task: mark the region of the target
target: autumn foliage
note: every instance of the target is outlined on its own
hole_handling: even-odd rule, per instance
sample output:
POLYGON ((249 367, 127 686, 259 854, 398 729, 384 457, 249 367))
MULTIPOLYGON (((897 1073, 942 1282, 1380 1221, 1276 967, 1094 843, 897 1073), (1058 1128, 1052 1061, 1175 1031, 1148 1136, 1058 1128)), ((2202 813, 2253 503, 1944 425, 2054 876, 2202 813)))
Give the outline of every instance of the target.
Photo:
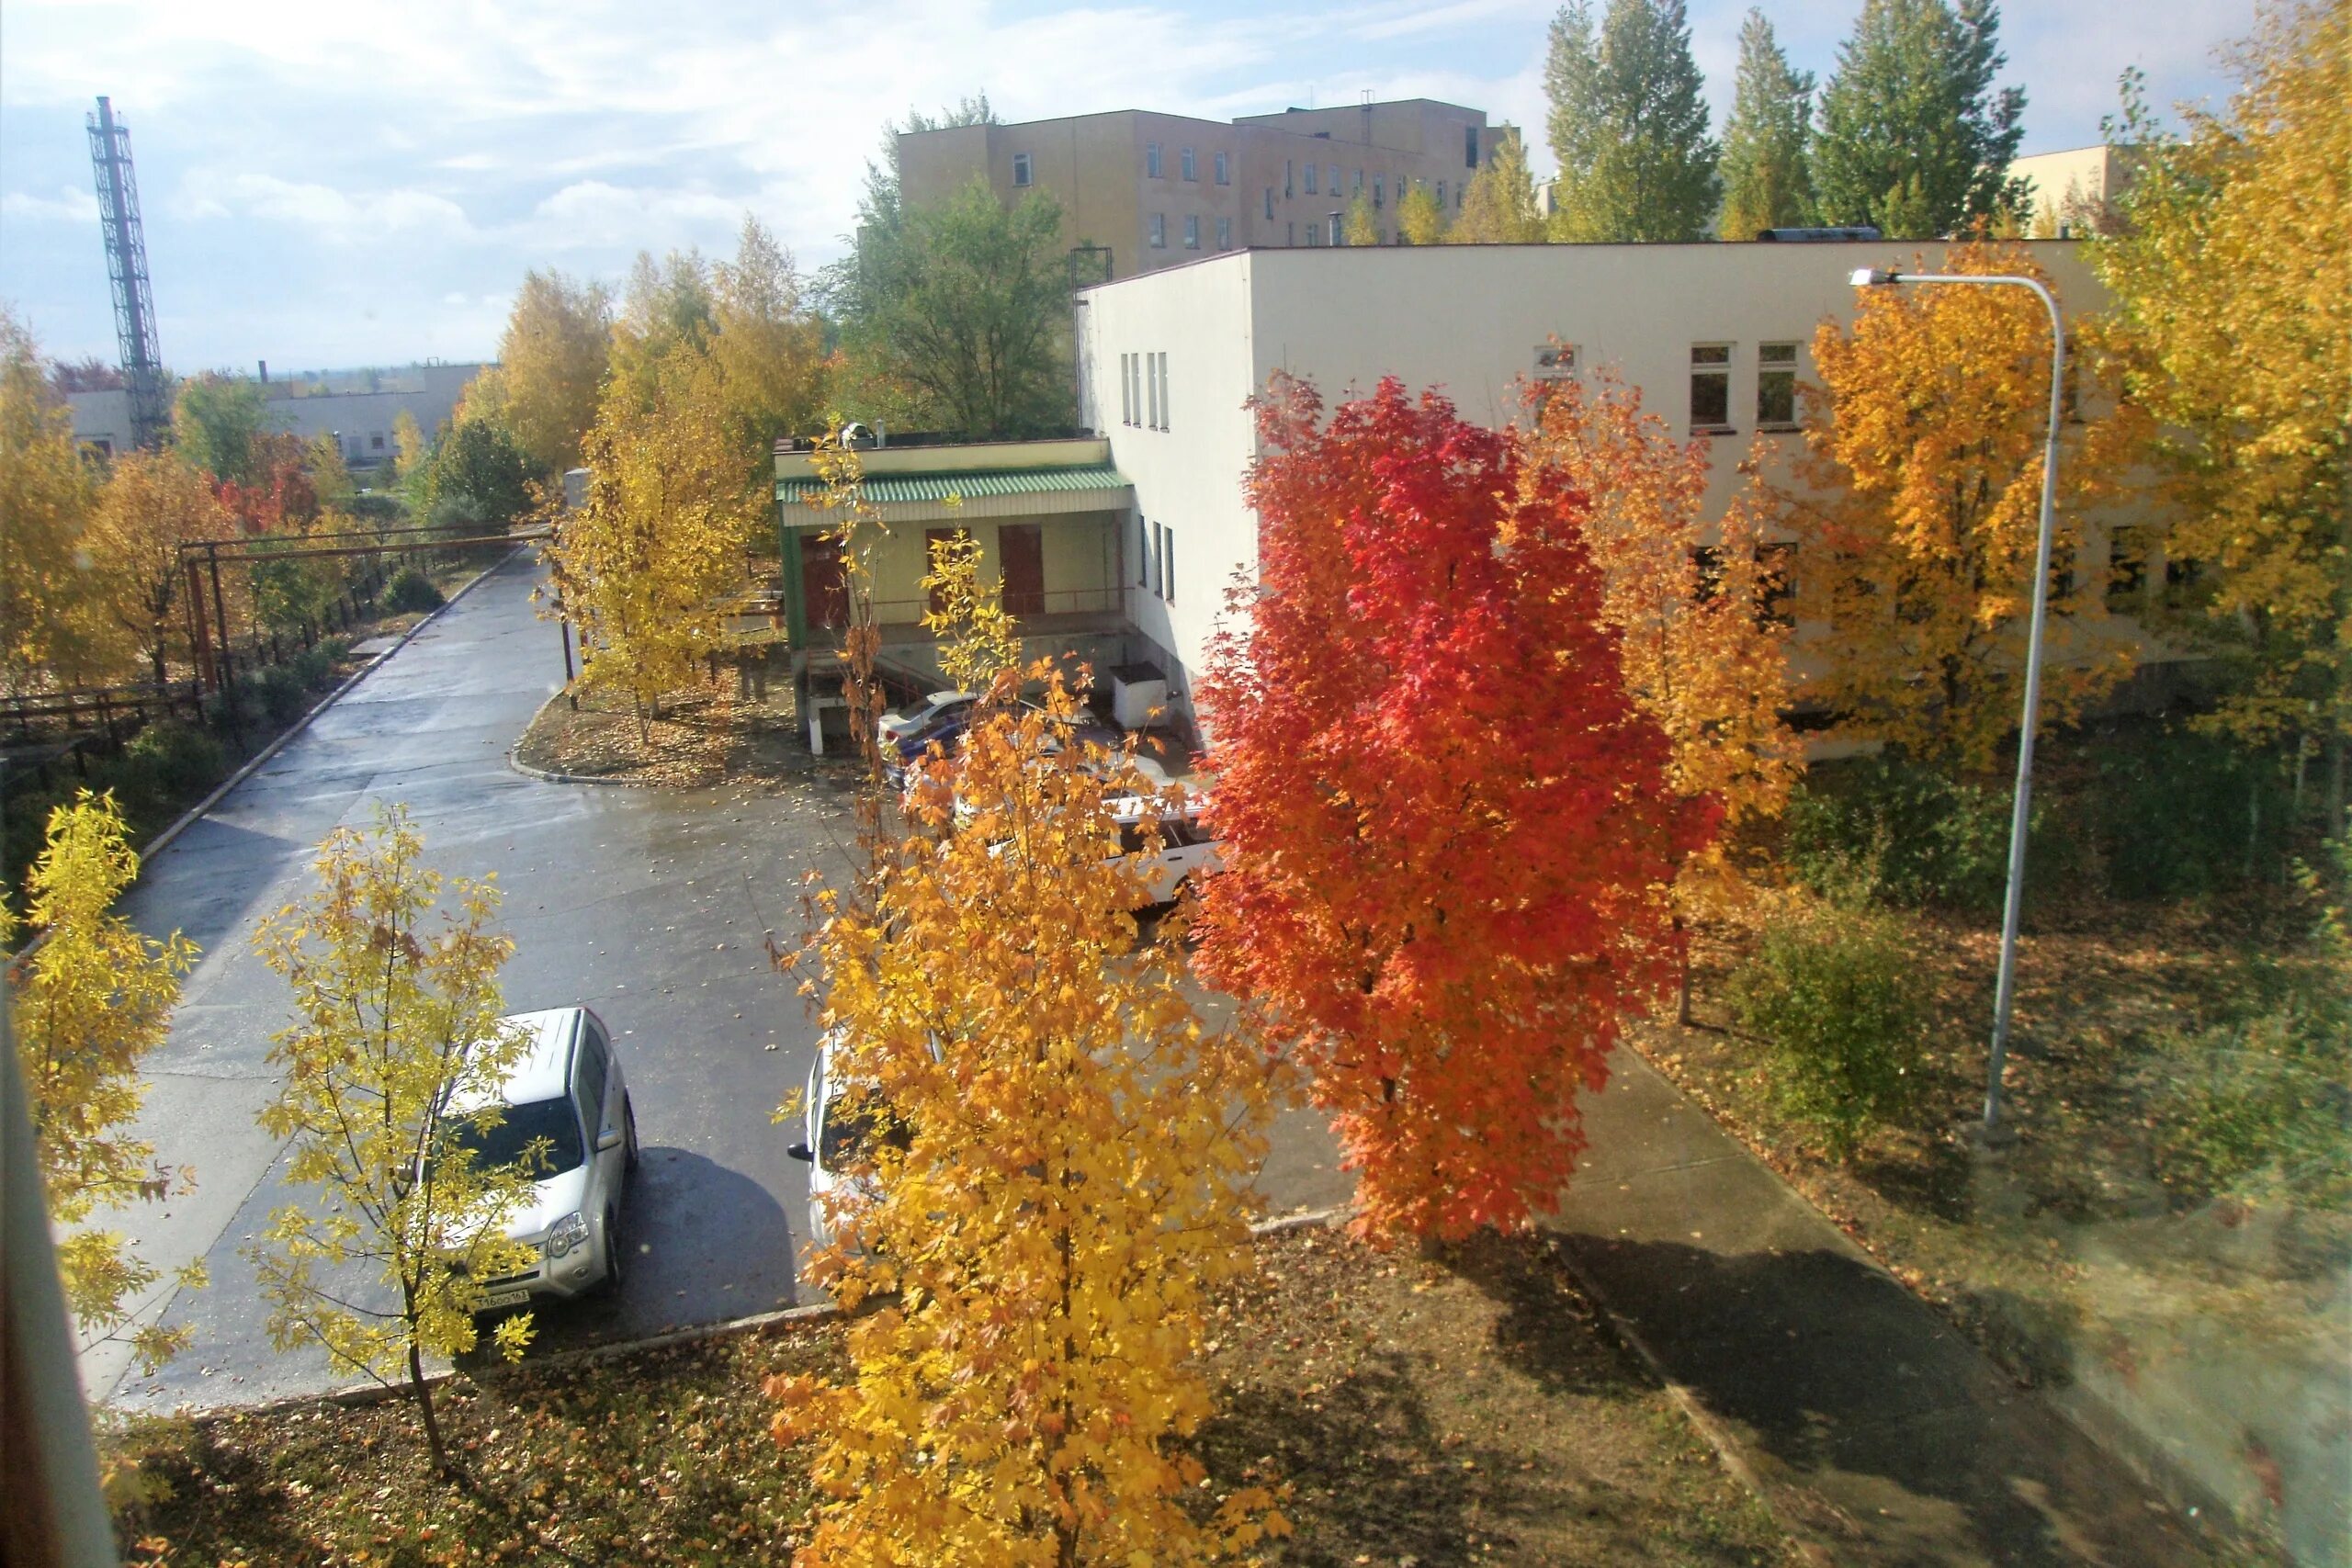
POLYGON ((956 775, 956 807, 928 806, 923 836, 882 846, 864 900, 826 895, 815 946, 827 989, 822 1020, 831 1033, 835 1117, 863 1117, 871 1129, 829 1212, 836 1244, 814 1255, 808 1274, 851 1309, 852 1379, 776 1378, 778 1438, 809 1444, 808 1471, 824 1501, 801 1564, 1178 1564, 1226 1559, 1284 1527, 1263 1492, 1205 1493, 1202 1466, 1176 1447, 1209 1413, 1209 1387, 1198 1361, 1213 1288, 1250 1266, 1241 1190, 1261 1151, 1270 1065, 1245 1038, 1204 1025, 1182 991, 1180 950, 1138 942, 1128 911, 1138 897, 1108 802, 1142 784, 1117 756, 1072 739, 1077 701, 1041 666, 1042 708, 1001 709, 968 734, 956 775))
POLYGON ((1532 470, 1521 434, 1472 427, 1434 393, 1414 401, 1393 378, 1323 423, 1321 400, 1306 385, 1282 380, 1258 407, 1261 457, 1247 485, 1261 519, 1261 592, 1235 598, 1240 627, 1220 639, 1196 695, 1211 737, 1227 870, 1204 892, 1200 966, 1211 978, 1261 1005, 1275 1040, 1300 1052, 1315 1101, 1333 1114, 1358 1178, 1364 1229, 1448 1236, 1553 1209, 1583 1145, 1577 1093, 1602 1088, 1622 1018, 1650 1001, 1675 970, 1668 886, 1717 813, 1670 790, 1673 745, 1626 688, 1589 527, 1591 505, 1555 474, 1532 470))

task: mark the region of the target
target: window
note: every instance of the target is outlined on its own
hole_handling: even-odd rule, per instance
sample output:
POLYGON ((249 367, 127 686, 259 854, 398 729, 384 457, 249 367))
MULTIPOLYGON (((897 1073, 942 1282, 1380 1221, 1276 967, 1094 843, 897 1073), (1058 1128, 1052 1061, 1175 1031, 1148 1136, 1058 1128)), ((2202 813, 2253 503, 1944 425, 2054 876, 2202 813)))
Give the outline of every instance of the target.
POLYGON ((1200 249, 1200 220, 1198 217, 1187 215, 1183 220, 1183 248, 1196 251, 1200 249))
POLYGON ((1290 199, 1295 194, 1295 177, 1294 160, 1286 159, 1283 193, 1285 199, 1290 199))
POLYGON ((1026 152, 1014 153, 1012 160, 1012 184, 1017 187, 1030 186, 1033 183, 1033 169, 1032 155, 1026 152))
POLYGON ((1148 588, 1149 581, 1149 566, 1151 556, 1148 534, 1149 524, 1137 514, 1136 586, 1148 588))
POLYGON ((587 1028, 583 1026, 573 1068, 576 1096, 580 1109, 582 1124, 587 1130, 592 1140, 600 1134, 605 1125, 605 1104, 607 1072, 605 1049, 587 1028))
POLYGON ((1795 343, 1768 344, 1758 344, 1758 364, 1757 423, 1760 429, 1793 429, 1796 422, 1794 397, 1798 348, 1795 343))
POLYGON ((1160 582, 1161 542, 1164 530, 1161 525, 1156 522, 1151 525, 1151 547, 1147 556, 1147 587, 1156 594, 1159 590, 1160 582))
POLYGON ((1364 188, 1364 175, 1363 169, 1357 169, 1353 174, 1353 182, 1352 188, 1353 194, 1360 197, 1363 193, 1364 188))
POLYGON ((1458 212, 1464 208, 1466 197, 1467 182, 1463 182, 1456 186, 1454 197, 1454 207, 1458 212))
POLYGON ((1197 161, 1195 149, 1191 146, 1184 146, 1180 149, 1180 166, 1182 178, 1189 181, 1197 179, 1197 161))
POLYGON ((1155 141, 1147 143, 1146 153, 1146 173, 1148 177, 1158 178, 1163 176, 1162 151, 1160 143, 1155 141))
POLYGON ((1320 223, 1310 220, 1306 227, 1306 242, 1309 247, 1320 247, 1322 241, 1322 228, 1320 223))
POLYGON ((1295 246, 1297 243, 1296 231, 1296 225, 1295 221, 1286 222, 1286 230, 1285 242, 1286 245, 1295 246))
POLYGON ((1760 624, 1789 628, 1794 625, 1796 546, 1792 543, 1767 543, 1758 547, 1759 608, 1758 616, 1760 624))
POLYGON ((1166 248, 1166 219, 1163 213, 1154 213, 1149 216, 1148 231, 1149 234, 1148 243, 1153 248, 1166 248))
POLYGON ((2146 592, 2148 561, 2143 530, 2135 526, 2115 526, 2109 531, 2109 574, 2105 600, 2109 614, 2138 614, 2146 592))
POLYGON ((1223 150, 1215 153, 1214 164, 1215 174, 1215 183, 1220 186, 1227 186, 1231 185, 1230 169, 1230 154, 1223 150))
POLYGON ((1328 217, 1329 235, 1328 243, 1334 247, 1340 246, 1343 243, 1343 215, 1335 211, 1328 217))
POLYGON ((1718 547, 1699 547, 1691 549, 1690 556, 1695 576, 1696 601, 1702 604, 1712 602, 1721 591, 1723 572, 1723 552, 1718 547))
POLYGON ((1128 400, 1131 412, 1130 423, 1140 425, 1144 411, 1141 376, 1143 356, 1139 354, 1126 355, 1127 367, 1128 400))
POLYGON ((1173 574, 1174 554, 1172 529, 1163 526, 1160 537, 1161 552, 1160 568, 1160 593, 1164 602, 1173 604, 1173 574))
POLYGON ((1539 380, 1557 380, 1572 378, 1576 372, 1577 351, 1575 345, 1555 343, 1536 347, 1533 353, 1533 377, 1539 380))
POLYGON ((1376 176, 1373 183, 1373 204, 1375 209, 1385 207, 1385 178, 1376 176))
POLYGON ((1690 387, 1690 427, 1692 432, 1723 431, 1729 428, 1729 367, 1732 348, 1726 344, 1698 344, 1691 347, 1690 387))
POLYGON ((1437 204, 1442 209, 1447 203, 1447 182, 1441 180, 1436 182, 1435 190, 1437 204))
POLYGON ((1274 215, 1274 189, 1271 185, 1264 188, 1264 217, 1271 221, 1274 215))
POLYGON ((2049 613, 2057 615, 2071 615, 2076 607, 2075 596, 2078 586, 2075 567, 2075 547, 2073 540, 2064 537, 2056 537, 2052 539, 2050 571, 2045 592, 2049 613))
POLYGON ((1231 249, 1232 231, 1232 221, 1230 218, 1221 217, 1216 220, 1216 238, 1217 251, 1226 251, 1231 249))
POLYGON ((1304 186, 1306 195, 1318 195, 1318 181, 1319 166, 1316 162, 1310 161, 1306 164, 1304 186))
POLYGON ((1464 135, 1465 166, 1474 169, 1479 165, 1478 146, 1478 128, 1474 125, 1464 125, 1464 135))
POLYGON ((381 433, 370 434, 370 449, 379 453, 386 449, 386 438, 381 433))
POLYGON ((1170 403, 1168 370, 1168 355, 1163 351, 1156 355, 1158 424, 1163 432, 1170 428, 1170 403))
POLYGON ((1132 373, 1132 355, 1123 353, 1120 356, 1119 377, 1122 403, 1122 423, 1131 425, 1135 423, 1132 373))
POLYGON ((1328 192, 1335 197, 1342 194, 1341 170, 1338 164, 1330 164, 1328 171, 1329 175, 1328 192))
POLYGON ((1148 354, 1142 356, 1146 395, 1147 423, 1149 428, 1156 429, 1160 427, 1159 383, 1157 367, 1158 355, 1148 354))

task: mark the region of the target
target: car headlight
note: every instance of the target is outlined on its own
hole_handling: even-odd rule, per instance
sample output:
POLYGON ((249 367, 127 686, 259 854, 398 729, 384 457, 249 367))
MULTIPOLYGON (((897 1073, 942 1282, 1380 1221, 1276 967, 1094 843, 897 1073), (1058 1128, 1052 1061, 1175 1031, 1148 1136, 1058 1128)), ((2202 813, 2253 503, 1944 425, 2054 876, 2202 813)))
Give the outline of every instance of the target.
POLYGON ((550 1227, 545 1239, 545 1249, 549 1258, 561 1258, 576 1247, 584 1245, 588 1238, 588 1227, 582 1213, 575 1212, 566 1215, 550 1227))

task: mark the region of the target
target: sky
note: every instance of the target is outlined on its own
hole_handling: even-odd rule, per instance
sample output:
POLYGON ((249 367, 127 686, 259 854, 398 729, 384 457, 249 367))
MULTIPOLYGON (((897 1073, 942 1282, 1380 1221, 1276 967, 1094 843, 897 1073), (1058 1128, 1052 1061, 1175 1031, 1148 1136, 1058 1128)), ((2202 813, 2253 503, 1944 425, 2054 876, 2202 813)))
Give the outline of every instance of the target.
MULTIPOLYGON (((729 253, 744 213, 757 214, 809 270, 837 257, 888 120, 983 91, 1008 121, 1133 107, 1214 118, 1375 98, 1433 96, 1523 125, 1542 175, 1542 51, 1555 0, 1370 0, 1318 6, 1283 0, 976 0, 820 8, 738 0, 9 0, 0 10, 0 295, 57 357, 117 356, 84 118, 103 92, 131 133, 164 359, 176 369, 292 370, 488 357, 526 267, 619 280, 639 249, 729 253)), ((2002 14, 2007 82, 2027 88, 2026 153, 2096 143, 2125 67, 2144 71, 2154 101, 2222 100, 2230 87, 2214 49, 2252 30, 2255 0, 2009 0, 2002 14)), ((1779 3, 1765 6, 1794 63, 1826 77, 1859 6, 1779 3)), ((1744 0, 1688 0, 1694 49, 1718 122, 1728 105, 1744 0)))

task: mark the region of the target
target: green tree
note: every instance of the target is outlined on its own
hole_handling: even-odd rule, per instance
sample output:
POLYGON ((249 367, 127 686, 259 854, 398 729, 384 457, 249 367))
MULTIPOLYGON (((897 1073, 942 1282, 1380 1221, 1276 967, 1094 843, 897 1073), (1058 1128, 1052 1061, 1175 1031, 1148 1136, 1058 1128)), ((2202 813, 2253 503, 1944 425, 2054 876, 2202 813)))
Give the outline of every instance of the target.
POLYGON ((1074 418, 1064 355, 1068 291, 1058 202, 1038 190, 1010 206, 1000 200, 984 179, 977 178, 943 202, 902 213, 892 227, 861 235, 854 282, 842 296, 844 345, 868 370, 910 389, 948 428, 972 437, 1003 437, 1066 425, 1074 418))
POLYGON ((460 506, 469 516, 501 528, 529 513, 535 503, 531 487, 536 467, 502 423, 478 420, 457 423, 435 444, 425 470, 424 499, 428 517, 450 506, 460 506))
POLYGON ((172 412, 174 439, 186 459, 217 478, 240 484, 255 484, 263 476, 256 450, 258 440, 272 429, 267 403, 261 388, 250 380, 208 372, 183 384, 172 412))
POLYGON ((2223 656, 2233 678, 2213 720, 2243 742, 2326 752, 2330 834, 2343 833, 2352 749, 2352 262, 2342 241, 2352 214, 2352 6, 2314 1, 2269 14, 2238 54, 2245 82, 2223 113, 2188 110, 2183 136, 2158 126, 2131 83, 2122 122, 2109 136, 2142 148, 2143 173, 2124 197, 2125 224, 2091 249, 2137 368, 2132 389, 2166 434, 2159 452, 2178 511, 2166 549, 2202 572, 2186 626, 2223 656))
POLYGON ((1446 228, 1444 209, 1437 200, 1433 188, 1425 182, 1416 182, 1399 192, 1396 206, 1398 231, 1404 244, 1427 245, 1442 243, 1446 228))
POLYGON ((1743 25, 1733 107, 1724 128, 1720 168, 1724 193, 1718 231, 1725 241, 1750 241, 1762 229, 1803 225, 1811 220, 1813 202, 1807 148, 1815 80, 1811 73, 1792 68, 1762 11, 1751 8, 1743 25))
POLYGON ((499 344, 500 414, 515 444, 540 474, 558 473, 576 464, 582 437, 594 421, 599 395, 612 349, 610 299, 603 284, 594 281, 576 282, 559 270, 526 271, 499 344))
POLYGON ((1707 134, 1708 113, 1690 43, 1684 0, 1611 0, 1596 38, 1589 0, 1572 0, 1553 21, 1545 73, 1550 140, 1560 171, 1553 237, 1570 242, 1677 242, 1702 238, 1709 232, 1718 202, 1717 147, 1707 134))
POLYGON ((84 592, 75 555, 94 497, 93 480, 72 439, 72 414, 62 396, 53 391, 33 336, 9 312, 0 307, 0 680, 19 686, 44 671, 69 636, 69 623, 84 592))
POLYGON ((696 249, 689 248, 657 261, 650 252, 640 252, 635 259, 611 333, 610 378, 643 406, 655 397, 662 363, 682 344, 698 351, 707 346, 718 327, 718 301, 711 265, 696 249))
POLYGON ((1840 47, 1837 68, 1822 92, 1811 169, 1820 219, 1835 224, 1877 224, 1892 238, 1927 238, 2024 213, 2025 186, 2007 175, 2023 133, 2024 88, 1993 86, 2006 62, 1997 43, 1998 9, 1991 0, 1866 0, 1853 35, 1840 47))
MULTIPOLYGON (((404 1368, 437 1466, 452 1472, 424 1375, 424 1359, 472 1349, 486 1280, 516 1271, 538 1257, 537 1247, 507 1239, 508 1219, 527 1201, 544 1142, 509 1166, 480 1166, 474 1156, 504 1112, 499 1089, 531 1042, 502 1023, 498 974, 514 943, 488 931, 498 903, 492 878, 449 884, 450 906, 433 918, 444 888, 403 809, 380 809, 372 834, 337 829, 318 852, 316 894, 265 920, 254 944, 292 990, 297 1021, 275 1036, 270 1058, 286 1085, 260 1119, 270 1134, 290 1141, 288 1185, 315 1190, 316 1201, 276 1209, 253 1257, 277 1348, 317 1343, 338 1363, 387 1384, 404 1368), (358 1302, 344 1281, 322 1271, 368 1268, 388 1300, 358 1302)), ((533 1331, 527 1314, 501 1320, 493 1337, 507 1359, 519 1359, 533 1331)))
POLYGON ((1503 138, 1487 162, 1468 183, 1457 218, 1443 237, 1448 243, 1541 243, 1546 237, 1544 221, 1537 211, 1534 188, 1521 143, 1516 135, 1503 138))
POLYGON ((729 421, 753 468, 767 468, 773 442, 780 435, 809 434, 822 422, 825 386, 823 325, 808 304, 793 257, 755 218, 746 214, 735 260, 714 267, 717 331, 710 351, 722 379, 729 421))
MULTIPOLYGON (((96 1212, 135 1201, 158 1201, 189 1189, 188 1172, 156 1166, 153 1145, 130 1134, 146 1092, 139 1076, 141 1060, 164 1043, 182 976, 195 964, 196 947, 177 933, 162 942, 147 938, 112 910, 116 899, 136 876, 139 863, 112 795, 85 792, 50 815, 44 847, 28 880, 29 924, 46 940, 9 968, 7 1006, 30 1108, 51 1221, 60 1227, 80 1226, 96 1212)), ((126 1302, 159 1279, 158 1269, 132 1254, 119 1231, 78 1228, 62 1237, 57 1257, 68 1303, 82 1329, 110 1338, 126 1329, 141 1359, 152 1368, 185 1344, 187 1329, 136 1326, 126 1302)), ((0 901, 0 949, 14 945, 15 918, 0 901)), ((182 1285, 205 1283, 198 1260, 176 1270, 182 1285)))

